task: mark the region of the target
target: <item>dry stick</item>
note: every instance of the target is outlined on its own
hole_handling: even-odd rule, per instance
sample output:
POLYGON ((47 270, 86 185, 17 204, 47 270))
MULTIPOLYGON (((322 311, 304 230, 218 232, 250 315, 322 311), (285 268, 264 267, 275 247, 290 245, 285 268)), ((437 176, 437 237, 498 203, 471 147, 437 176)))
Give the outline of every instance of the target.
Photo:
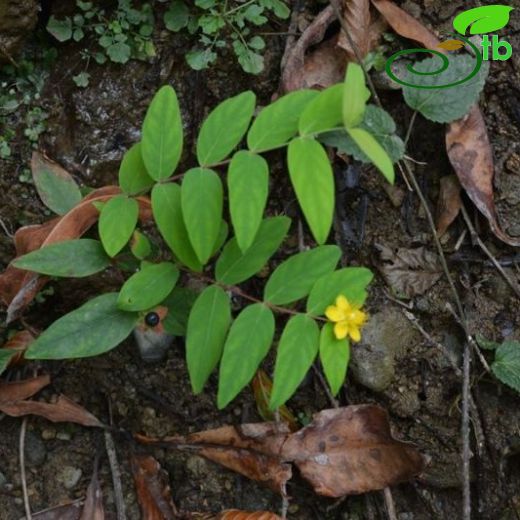
POLYGON ((483 251, 499 272, 503 277, 519 299, 520 297, 520 289, 517 284, 513 281, 504 269, 500 264, 496 258, 487 247, 482 240, 475 229, 473 225, 465 207, 461 205, 461 211, 466 224, 469 230, 471 237, 483 251))
MULTIPOLYGON (((466 335, 470 336, 462 303, 450 272, 447 263, 436 229, 433 217, 424 195, 411 168, 406 160, 398 163, 400 171, 404 178, 410 180, 424 210, 434 239, 444 273, 448 281, 457 309, 459 318, 466 335)), ((468 404, 469 392, 464 391, 469 388, 469 372, 463 370, 463 405, 461 431, 463 446, 462 450, 463 464, 463 520, 471 520, 471 495, 469 465, 469 432, 467 428, 469 424, 469 408, 468 404)), ((342 17, 338 0, 330 0, 338 20, 355 54, 357 60, 363 70, 372 94, 378 106, 382 108, 382 104, 364 65, 358 49, 350 34, 342 17)), ((464 355, 469 365, 470 352, 467 340, 464 345, 464 355)))
POLYGON ((390 488, 386 487, 384 490, 384 494, 385 504, 387 509, 388 517, 392 520, 397 520, 397 516, 395 508, 395 504, 391 493, 390 488))
POLYGON ((20 466, 21 480, 23 495, 23 499, 26 517, 26 520, 31 520, 32 518, 28 492, 27 486, 25 464, 25 442, 27 425, 28 421, 28 417, 27 416, 23 419, 20 431, 19 444, 19 456, 20 466))

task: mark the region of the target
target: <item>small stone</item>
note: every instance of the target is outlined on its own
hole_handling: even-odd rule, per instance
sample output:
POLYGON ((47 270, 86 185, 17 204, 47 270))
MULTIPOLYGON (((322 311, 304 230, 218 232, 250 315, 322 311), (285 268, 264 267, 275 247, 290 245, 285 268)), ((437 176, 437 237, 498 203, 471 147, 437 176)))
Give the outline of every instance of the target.
POLYGON ((72 438, 71 434, 67 432, 58 432, 56 436, 57 439, 64 441, 70 441, 72 438))
POLYGON ((25 442, 25 453, 26 459, 28 466, 32 466, 36 467, 41 465, 45 462, 46 456, 46 450, 45 445, 41 438, 34 433, 33 431, 27 432, 25 442))
POLYGON ((74 488, 78 483, 82 475, 82 470, 71 466, 65 466, 58 475, 58 480, 63 484, 65 488, 69 490, 74 488))
POLYGON ((56 431, 53 429, 43 429, 41 433, 41 438, 44 440, 51 440, 56 438, 56 431))

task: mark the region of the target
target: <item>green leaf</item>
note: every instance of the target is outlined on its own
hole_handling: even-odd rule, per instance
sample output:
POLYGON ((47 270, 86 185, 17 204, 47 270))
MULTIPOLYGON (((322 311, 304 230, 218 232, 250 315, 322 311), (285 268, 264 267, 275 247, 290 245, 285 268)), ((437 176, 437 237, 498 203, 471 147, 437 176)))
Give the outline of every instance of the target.
POLYGON ((5 348, 0 348, 0 374, 2 374, 7 368, 12 358, 18 354, 19 354, 19 351, 15 349, 5 348))
POLYGON ((476 334, 475 339, 478 345, 481 349, 488 350, 496 350, 500 345, 500 343, 486 339, 485 337, 480 334, 476 334))
POLYGON ((136 143, 124 154, 119 171, 119 184, 123 192, 129 195, 134 195, 149 190, 154 184, 154 180, 149 176, 142 157, 141 147, 141 143, 136 143))
POLYGON ((190 242, 182 214, 181 201, 181 187, 175 183, 169 183, 167 184, 156 184, 152 191, 152 209, 155 221, 160 232, 164 240, 178 259, 185 265, 194 271, 198 272, 202 271, 202 267, 196 255, 190 242))
POLYGON ((138 259, 143 260, 147 258, 152 252, 152 247, 150 242, 148 238, 144 234, 137 230, 135 230, 132 236, 130 244, 131 251, 134 256, 138 259))
POLYGON ((49 160, 38 152, 34 152, 31 161, 31 167, 33 180, 39 195, 43 203, 51 210, 59 215, 63 215, 75 206, 81 201, 82 197, 80 190, 76 183, 70 174, 59 165, 49 160))
POLYGON ((272 411, 281 406, 292 396, 310 368, 318 352, 320 331, 314 320, 306 315, 300 314, 290 318, 282 334, 278 347, 273 380, 273 387, 269 406, 272 411))
POLYGON ((229 166, 227 179, 229 194, 229 203, 231 219, 239 247, 244 252, 251 246, 261 223, 267 200, 269 184, 269 174, 268 165, 263 157, 246 151, 239 151, 233 157, 229 166))
MULTIPOLYGON (((90 74, 86 72, 82 72, 72 77, 73 82, 74 81, 75 85, 81 88, 86 88, 89 84, 90 78, 90 74)), ((75 38, 73 39, 76 39, 77 35, 76 37, 77 32, 75 32, 75 38)))
POLYGON ((327 239, 332 225, 335 199, 334 188, 334 179, 332 169, 327 154, 322 145, 313 139, 306 137, 299 137, 290 142, 288 149, 288 165, 290 177, 299 203, 315 239, 319 244, 323 244, 327 239))
POLYGON ((494 374, 500 381, 514 389, 518 392, 520 392, 520 342, 516 341, 506 341, 500 345, 496 351, 495 359, 491 367, 494 374))
POLYGON ((136 225, 138 219, 139 207, 136 200, 129 198, 124 195, 119 195, 112 198, 104 204, 101 210, 98 227, 101 241, 108 255, 113 257, 119 253, 128 242, 131 237, 136 225))
MULTIPOLYGON (((366 108, 363 121, 359 127, 368 131, 384 149, 390 157, 394 164, 403 157, 405 148, 404 143, 400 137, 396 134, 396 126, 392 117, 384 110, 374 105, 368 105, 366 108)), ((341 153, 352 156, 355 159, 364 163, 371 163, 370 159, 366 155, 353 140, 345 130, 340 130, 326 133, 319 136, 319 140, 324 144, 335 148, 341 153)))
POLYGON ((197 157, 200 165, 205 166, 219 163, 228 156, 243 138, 249 126, 255 107, 256 95, 251 91, 246 91, 219 104, 209 115, 202 125, 197 141, 197 157))
POLYGON ((298 123, 301 113, 308 104, 320 94, 314 90, 299 90, 290 93, 282 97, 262 110, 253 122, 247 136, 247 143, 250 150, 256 152, 273 149, 281 146, 287 143, 298 131, 298 123))
POLYGON ((337 339, 334 333, 334 325, 331 323, 326 323, 323 327, 320 334, 320 344, 319 349, 320 359, 326 378, 331 390, 332 395, 336 396, 344 383, 350 358, 350 345, 348 339, 337 339))
POLYGON ((217 262, 215 272, 217 281, 225 284, 232 285, 240 283, 256 274, 267 263, 269 259, 276 251, 284 239, 288 231, 291 222, 289 218, 280 216, 281 217, 265 218, 261 225, 253 243, 245 253, 242 253, 235 238, 229 241, 224 248, 222 253, 217 262))
POLYGON ((68 277, 85 277, 101 271, 110 265, 110 258, 106 255, 102 245, 99 241, 90 239, 74 239, 51 244, 24 255, 14 260, 13 265, 18 268, 51 276, 68 277))
POLYGON ((118 299, 118 306, 121 310, 130 311, 142 311, 150 309, 162 302, 170 293, 174 287, 179 277, 179 271, 177 267, 170 262, 163 262, 158 264, 144 264, 141 270, 133 275, 125 282, 120 291, 118 299))
POLYGON ((186 173, 182 181, 181 198, 182 215, 191 244, 201 264, 205 264, 211 256, 221 228, 223 205, 223 188, 220 178, 214 171, 202 168, 193 168, 186 173))
POLYGON ((144 163, 150 176, 156 180, 166 179, 174 172, 180 159, 183 143, 183 133, 181 116, 177 97, 173 87, 163 85, 155 95, 149 107, 144 120, 142 131, 141 151, 144 163))
POLYGON ((238 61, 242 68, 246 73, 253 74, 260 74, 264 69, 264 59, 262 55, 252 51, 238 39, 233 42, 233 47, 238 61))
POLYGON ((35 341, 31 343, 24 355, 25 359, 69 359, 95 356, 106 352, 116 347, 132 332, 140 316, 136 313, 123 312, 117 308, 118 293, 108 293, 97 297, 89 301, 79 308, 57 320, 38 337, 35 341))
POLYGON ((327 307, 333 304, 337 296, 342 294, 352 303, 360 306, 364 304, 367 296, 366 288, 373 278, 373 274, 369 269, 360 267, 350 267, 338 270, 333 273, 325 275, 316 282, 312 288, 308 299, 306 308, 308 313, 315 316, 323 315, 327 307))
POLYGON ((351 128, 347 130, 349 135, 356 144, 370 160, 380 171, 389 183, 393 184, 395 181, 395 173, 392 161, 388 154, 375 138, 375 137, 365 130, 361 128, 351 128))
POLYGON ((448 123, 460 118, 469 112, 470 108, 477 100, 484 86, 489 70, 489 62, 483 62, 482 67, 475 77, 466 82, 451 88, 433 88, 438 85, 447 85, 467 77, 475 67, 475 59, 467 55, 450 55, 448 68, 439 74, 430 74, 442 67, 440 57, 428 58, 414 65, 414 69, 421 73, 427 73, 431 75, 419 75, 409 72, 405 80, 417 86, 403 86, 403 92, 406 103, 412 108, 419 111, 426 118, 439 123, 448 123))
POLYGON ((344 86, 342 107, 343 109, 343 120, 344 124, 347 129, 358 126, 363 120, 367 100, 370 96, 370 92, 366 86, 364 73, 362 67, 358 64, 352 62, 348 64, 344 86))
POLYGON ((503 5, 489 5, 475 8, 464 11, 454 18, 453 23, 454 29, 464 36, 470 27, 470 35, 483 34, 497 31, 506 26, 509 21, 510 13, 514 7, 503 5))
POLYGON ((110 45, 106 50, 107 54, 112 62, 122 64, 127 63, 131 56, 131 47, 127 43, 121 42, 117 42, 110 45))
POLYGON ((59 20, 53 16, 51 16, 47 24, 47 31, 55 38, 60 42, 64 42, 72 38, 72 21, 69 16, 62 20, 59 20))
POLYGON ((173 0, 170 4, 168 9, 164 15, 164 22, 167 29, 173 32, 177 32, 187 26, 189 19, 189 9, 183 1, 179 0, 173 0))
POLYGON ((305 136, 334 129, 342 124, 342 109, 344 84, 340 83, 324 90, 307 104, 300 117, 298 127, 301 135, 305 136))
POLYGON ((186 341, 186 351, 188 370, 193 391, 196 395, 201 392, 209 376, 217 364, 221 356, 227 332, 231 322, 230 298, 219 286, 214 285, 207 288, 199 295, 192 308, 188 321, 186 341))
POLYGON ((264 300, 276 305, 285 305, 298 300, 308 295, 315 282, 323 276, 334 270, 341 256, 341 250, 336 245, 318 246, 314 249, 296 254, 278 266, 269 279, 264 290, 264 300))
POLYGON ((176 286, 168 297, 161 303, 168 308, 168 312, 162 323, 166 332, 174 336, 185 336, 187 328, 188 318, 194 303, 198 297, 198 293, 189 288, 176 286))
POLYGON ((209 48, 201 49, 203 50, 198 49, 190 51, 186 54, 186 60, 189 66, 194 70, 202 70, 208 68, 208 66, 215 62, 218 55, 209 48))
POLYGON ((254 376, 258 367, 268 352, 274 336, 275 322, 272 311, 263 304, 258 303, 246 307, 238 316, 232 325, 225 343, 219 373, 218 406, 220 410, 228 405, 246 385, 248 385, 254 376))

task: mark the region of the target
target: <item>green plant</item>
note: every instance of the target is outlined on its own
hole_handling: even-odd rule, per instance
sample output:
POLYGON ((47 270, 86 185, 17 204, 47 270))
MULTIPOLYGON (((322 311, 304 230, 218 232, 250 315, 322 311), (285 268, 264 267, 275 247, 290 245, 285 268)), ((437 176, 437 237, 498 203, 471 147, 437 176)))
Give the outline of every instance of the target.
POLYGON ((198 70, 204 69, 215 62, 217 58, 217 50, 227 48, 229 40, 240 65, 244 71, 253 74, 259 74, 264 68, 264 61, 262 53, 266 45, 264 38, 260 35, 252 33, 251 26, 263 26, 268 20, 266 15, 270 12, 280 19, 286 19, 290 14, 290 10, 282 0, 251 0, 243 1, 195 0, 193 10, 187 6, 183 0, 172 0, 164 16, 165 27, 169 30, 175 32, 185 29, 191 34, 199 34, 199 45, 186 55, 187 62, 193 69, 198 70))
POLYGON ((55 322, 37 338, 26 353, 26 358, 55 359, 92 356, 111 350, 127 337, 138 323, 156 323, 159 312, 169 311, 160 326, 170 334, 186 335, 187 365, 194 393, 200 393, 219 361, 218 407, 225 406, 248 384, 269 351, 275 335, 275 314, 288 318, 278 343, 270 405, 273 409, 282 405, 296 390, 318 354, 332 392, 336 394, 344 381, 349 359, 349 338, 358 342, 366 315, 361 311, 373 273, 362 267, 337 267, 342 251, 335 245, 325 245, 332 226, 334 206, 334 178, 327 154, 317 138, 341 127, 391 183, 394 179, 393 165, 381 142, 363 124, 368 96, 361 67, 350 64, 344 82, 321 92, 305 90, 290 93, 264 108, 252 122, 256 101, 253 92, 244 92, 221 103, 209 115, 200 129, 196 145, 197 165, 182 173, 176 172, 183 147, 182 121, 176 94, 170 86, 162 87, 152 100, 143 123, 141 141, 130 148, 122 160, 119 173, 120 192, 77 202, 78 193, 65 174, 49 175, 49 167, 33 159, 33 172, 39 193, 55 193, 51 206, 77 218, 81 211, 99 210, 99 240, 78 238, 54 243, 15 259, 14 267, 52 276, 84 277, 111 266, 128 267, 128 252, 134 253, 137 270, 126 281, 119 292, 100 295, 55 322), (290 252, 282 244, 292 222, 287 216, 264 216, 269 192, 269 165, 261 154, 286 147, 289 177, 316 245, 312 249, 290 252), (155 224, 173 255, 167 259, 136 226, 151 210, 155 224), (261 292, 248 293, 249 282, 277 254, 285 257, 269 276, 261 292), (225 168, 230 225, 224 221, 224 186, 218 171, 225 168), (207 286, 198 294, 180 284, 196 277, 207 286), (244 305, 233 320, 231 294, 238 296, 244 305), (235 150, 246 136, 247 149, 235 150), (230 226, 235 237, 227 239, 230 226))
MULTIPOLYGON (((48 32, 61 42, 72 40, 78 42, 87 37, 95 38, 98 46, 94 52, 84 48, 82 55, 85 60, 94 59, 97 63, 102 64, 109 60, 116 63, 125 64, 130 58, 143 59, 155 56, 155 50, 151 36, 153 31, 154 23, 153 9, 150 3, 144 3, 138 8, 133 7, 133 0, 118 0, 116 9, 109 14, 103 8, 96 6, 94 2, 89 2, 77 0, 76 5, 80 11, 73 16, 68 16, 62 19, 51 16, 47 25, 48 32)), ((88 86, 89 76, 86 72, 82 72, 72 78, 78 87, 88 86)))

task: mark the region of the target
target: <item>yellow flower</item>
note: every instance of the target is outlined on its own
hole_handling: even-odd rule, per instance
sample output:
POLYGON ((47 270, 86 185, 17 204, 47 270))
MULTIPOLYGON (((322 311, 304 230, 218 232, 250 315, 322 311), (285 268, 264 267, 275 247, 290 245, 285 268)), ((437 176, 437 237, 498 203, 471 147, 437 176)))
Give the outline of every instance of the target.
POLYGON ((360 330, 367 320, 367 314, 360 310, 359 306, 352 305, 345 296, 340 295, 336 298, 335 305, 328 306, 325 312, 326 317, 331 321, 335 323, 334 328, 334 333, 337 339, 344 339, 348 336, 355 342, 359 342, 361 338, 361 334, 360 330))

